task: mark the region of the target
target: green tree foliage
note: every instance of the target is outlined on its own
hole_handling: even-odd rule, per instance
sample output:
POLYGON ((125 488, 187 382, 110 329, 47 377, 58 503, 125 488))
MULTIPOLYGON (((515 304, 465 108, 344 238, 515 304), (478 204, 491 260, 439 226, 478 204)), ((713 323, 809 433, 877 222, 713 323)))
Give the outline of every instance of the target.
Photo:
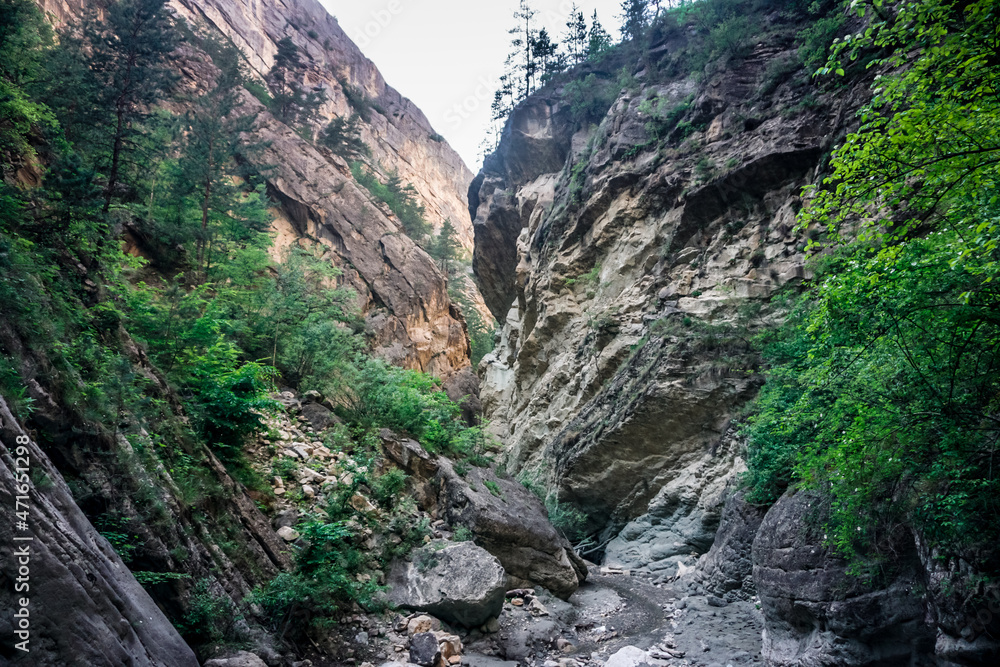
POLYGON ((329 123, 320 136, 319 143, 328 148, 336 155, 350 161, 368 157, 371 153, 370 149, 363 140, 360 133, 360 118, 356 113, 347 118, 336 117, 329 123))
POLYGON ((54 117, 44 106, 32 100, 25 87, 30 86, 39 75, 43 58, 51 46, 51 30, 35 4, 27 0, 1 0, 0 5, 0 152, 5 158, 1 168, 5 171, 12 165, 14 156, 30 159, 35 153, 28 139, 33 129, 43 125, 51 127, 54 123, 54 117))
POLYGON ((591 26, 588 35, 587 60, 596 60, 602 57, 612 46, 612 38, 602 25, 599 19, 597 11, 595 10, 592 17, 591 26))
POLYGON ((622 24, 621 28, 622 40, 639 44, 643 38, 650 21, 650 13, 649 0, 622 0, 621 7, 622 14, 620 16, 622 24))
POLYGON ((521 0, 514 14, 515 25, 508 32, 512 35, 511 46, 511 51, 507 59, 507 69, 510 80, 514 86, 518 100, 522 99, 535 90, 539 64, 535 53, 534 46, 538 37, 538 30, 536 26, 536 19, 538 12, 531 7, 526 0, 521 0))
POLYGON ((165 221, 175 223, 167 235, 180 242, 194 242, 194 271, 204 280, 223 266, 230 265, 236 254, 249 249, 263 250, 270 245, 269 230, 272 220, 262 188, 248 191, 245 182, 260 170, 248 166, 263 147, 246 139, 256 120, 256 114, 244 111, 241 94, 245 78, 241 70, 241 55, 232 44, 216 43, 213 49, 213 61, 220 70, 212 89, 190 101, 190 110, 182 117, 180 126, 182 141, 179 159, 167 166, 171 189, 166 202, 165 221))
POLYGON ((567 29, 562 41, 566 46, 569 58, 573 64, 580 64, 586 60, 588 52, 589 39, 586 19, 584 14, 574 2, 565 25, 567 29))
POLYGON ((351 171, 355 180, 364 187, 378 200, 386 204, 402 225, 404 232, 413 239, 419 242, 429 234, 430 227, 425 218, 425 207, 419 203, 416 189, 410 184, 403 184, 402 180, 395 171, 390 170, 385 183, 381 181, 374 171, 357 162, 351 162, 351 171))
POLYGON ((876 79, 874 100, 860 113, 861 127, 837 149, 832 161, 833 172, 803 214, 803 223, 826 227, 825 264, 814 286, 781 331, 770 338, 766 347, 772 368, 750 427, 749 480, 753 499, 766 503, 792 483, 820 490, 831 498, 830 543, 854 558, 859 570, 877 571, 891 564, 893 543, 903 526, 915 526, 925 541, 943 555, 970 557, 987 573, 998 575, 998 481, 994 463, 1000 434, 997 419, 1000 354, 1000 293, 997 288, 1000 229, 1000 159, 995 39, 1000 25, 995 3, 937 0, 886 5, 876 0, 851 5, 868 20, 865 31, 838 43, 824 73, 843 73, 850 60, 876 54, 875 66, 886 72, 876 79))
POLYGON ((322 88, 317 87, 307 90, 301 81, 305 66, 299 55, 298 49, 290 37, 283 37, 277 44, 278 51, 271 69, 268 74, 267 79, 273 98, 272 109, 276 117, 290 127, 299 128, 314 121, 325 98, 322 88))
POLYGON ((457 230, 449 218, 443 224, 441 229, 437 235, 428 245, 427 252, 436 260, 442 272, 450 281, 459 264, 462 254, 462 249, 457 234, 457 230))
POLYGON ((166 60, 177 44, 177 34, 164 0, 116 0, 100 13, 94 8, 86 11, 81 22, 68 25, 59 38, 67 45, 62 56, 53 61, 54 70, 49 81, 50 102, 65 120, 70 137, 80 148, 93 156, 95 166, 105 179, 103 211, 107 212, 115 199, 136 200, 135 185, 143 174, 144 160, 142 139, 154 105, 166 95, 175 78, 166 60))

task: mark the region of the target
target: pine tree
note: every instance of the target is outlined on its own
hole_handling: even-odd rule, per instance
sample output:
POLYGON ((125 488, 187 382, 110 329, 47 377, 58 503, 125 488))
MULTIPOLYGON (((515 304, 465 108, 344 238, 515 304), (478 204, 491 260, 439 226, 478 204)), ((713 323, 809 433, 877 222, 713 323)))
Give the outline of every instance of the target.
POLYGON ((547 29, 541 28, 535 37, 532 44, 532 49, 538 70, 541 74, 542 83, 547 82, 553 75, 565 69, 565 59, 559 52, 559 44, 550 38, 547 29))
POLYGON ((290 127, 297 128, 316 119, 320 107, 326 99, 321 87, 315 87, 307 91, 300 80, 305 67, 299 56, 298 50, 290 37, 284 37, 277 43, 278 51, 273 65, 267 76, 267 80, 273 95, 273 110, 276 117, 290 127))
POLYGON ((458 268, 461 246, 458 240, 457 231, 450 219, 446 219, 440 231, 430 244, 428 252, 438 263, 441 270, 451 283, 454 273, 458 268))
POLYGON ((331 150, 335 154, 349 161, 370 155, 370 149, 364 142, 360 133, 360 118, 356 113, 347 118, 341 117, 334 118, 323 131, 320 137, 320 143, 331 150))
POLYGON ((514 18, 517 24, 508 31, 514 37, 511 42, 512 51, 507 60, 508 71, 512 81, 520 78, 522 84, 517 93, 518 101, 525 98, 535 90, 535 79, 538 69, 538 64, 535 57, 534 46, 537 36, 537 30, 534 23, 537 12, 529 6, 527 0, 520 0, 519 8, 514 14, 514 18))
POLYGON ((107 6, 104 21, 99 21, 94 13, 89 13, 82 26, 82 36, 90 49, 89 67, 98 116, 103 120, 101 138, 104 145, 98 166, 106 177, 103 211, 108 211, 114 198, 120 196, 119 190, 128 166, 141 167, 134 162, 139 146, 139 138, 144 132, 143 121, 148 118, 155 104, 165 96, 175 78, 168 65, 167 59, 178 43, 178 36, 164 0, 120 0, 107 6))
POLYGON ((622 22, 621 30, 623 41, 630 41, 638 44, 641 39, 644 35, 649 22, 649 0, 622 0, 621 6, 622 12, 621 18, 622 22))
POLYGON ((586 59, 589 41, 587 25, 585 17, 583 13, 574 2, 566 25, 567 31, 564 35, 563 41, 566 46, 570 58, 574 64, 579 64, 586 59))
POLYGON ((611 38, 600 22, 597 11, 595 10, 592 17, 592 22, 588 37, 587 56, 588 61, 598 58, 612 46, 611 38))
POLYGON ((233 45, 219 43, 214 50, 213 60, 221 69, 213 89, 195 99, 183 120, 183 134, 186 140, 178 163, 173 195, 183 200, 182 208, 195 214, 199 225, 190 235, 194 239, 196 264, 199 276, 207 278, 213 268, 213 254, 231 259, 233 252, 269 243, 266 234, 272 219, 266 208, 266 199, 260 191, 248 192, 241 184, 252 172, 245 159, 253 157, 263 146, 244 139, 255 125, 256 115, 243 110, 242 87, 246 78, 242 72, 240 54, 233 45), (237 155, 244 157, 244 161, 237 161, 237 155))

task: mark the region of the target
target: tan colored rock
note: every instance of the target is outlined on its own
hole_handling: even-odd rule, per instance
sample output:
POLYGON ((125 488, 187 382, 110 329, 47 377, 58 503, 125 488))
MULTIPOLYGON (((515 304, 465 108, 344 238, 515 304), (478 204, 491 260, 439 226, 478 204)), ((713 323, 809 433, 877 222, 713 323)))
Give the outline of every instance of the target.
POLYGON ((423 614, 412 617, 406 624, 406 632, 409 637, 419 633, 440 631, 441 627, 441 622, 437 619, 428 615, 423 614))
MULTIPOLYGON (((537 482, 588 515, 590 532, 620 528, 653 512, 673 527, 669 543, 681 542, 686 553, 707 551, 722 508, 717 493, 738 471, 738 446, 723 445, 731 417, 755 394, 757 385, 746 370, 755 364, 739 341, 751 325, 743 321, 746 304, 766 301, 781 285, 804 278, 801 241, 794 223, 802 186, 810 182, 832 138, 845 130, 849 113, 823 115, 781 114, 806 93, 798 92, 761 112, 739 90, 748 71, 720 70, 703 81, 683 77, 648 84, 639 94, 623 93, 604 119, 579 135, 559 94, 528 98, 513 114, 500 146, 474 181, 470 197, 476 237, 475 271, 486 302, 502 326, 499 345, 480 365, 481 399, 495 435, 504 443, 507 468, 535 474, 537 482), (691 100, 691 120, 707 125, 705 133, 649 145, 641 103, 655 94, 667 106, 691 100), (726 344, 710 346, 684 322, 730 332, 726 344)), ((643 558, 660 558, 661 541, 634 534, 629 541, 642 543, 643 558)), ((778 55, 769 44, 745 68, 763 67, 778 55)))

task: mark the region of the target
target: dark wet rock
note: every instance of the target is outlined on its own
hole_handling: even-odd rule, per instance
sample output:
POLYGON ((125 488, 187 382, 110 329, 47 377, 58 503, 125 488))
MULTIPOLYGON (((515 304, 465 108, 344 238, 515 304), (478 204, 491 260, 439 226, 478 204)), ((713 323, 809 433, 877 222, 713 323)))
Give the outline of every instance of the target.
POLYGON ((724 508, 720 524, 712 547, 698 564, 709 591, 718 596, 728 596, 746 600, 755 593, 753 577, 752 544, 767 509, 746 503, 742 490, 729 495, 724 508))
POLYGON ((409 649, 410 662, 425 667, 436 667, 441 657, 441 653, 437 638, 433 633, 426 632, 414 635, 410 640, 410 651, 409 649))
POLYGON ((765 619, 763 658, 774 667, 810 665, 840 665, 846 667, 869 665, 911 665, 932 664, 934 649, 934 632, 925 624, 925 610, 922 597, 923 572, 912 541, 899 543, 898 572, 892 580, 879 587, 870 586, 847 573, 847 564, 822 546, 822 526, 825 516, 820 499, 807 492, 783 496, 765 516, 753 544, 753 572, 765 619))

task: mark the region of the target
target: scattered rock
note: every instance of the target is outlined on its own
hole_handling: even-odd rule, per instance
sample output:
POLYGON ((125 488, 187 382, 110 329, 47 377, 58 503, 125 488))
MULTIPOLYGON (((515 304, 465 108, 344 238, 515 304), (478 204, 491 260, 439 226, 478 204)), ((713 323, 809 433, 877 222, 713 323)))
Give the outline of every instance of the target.
POLYGON ((534 616, 548 616, 549 612, 539 599, 535 598, 525 608, 534 616))
POLYGON ((203 667, 267 667, 267 665, 261 658, 254 654, 245 651, 241 651, 230 657, 212 659, 205 662, 203 667))
POLYGON ((634 646, 625 646, 609 658, 605 663, 605 667, 640 667, 648 664, 648 656, 646 652, 634 646))
POLYGON ((436 631, 441 629, 441 622, 437 619, 427 615, 417 615, 409 620, 403 627, 409 637, 416 634, 436 631))
POLYGON ((729 604, 723 599, 713 595, 706 596, 706 601, 709 606, 722 608, 729 604))

